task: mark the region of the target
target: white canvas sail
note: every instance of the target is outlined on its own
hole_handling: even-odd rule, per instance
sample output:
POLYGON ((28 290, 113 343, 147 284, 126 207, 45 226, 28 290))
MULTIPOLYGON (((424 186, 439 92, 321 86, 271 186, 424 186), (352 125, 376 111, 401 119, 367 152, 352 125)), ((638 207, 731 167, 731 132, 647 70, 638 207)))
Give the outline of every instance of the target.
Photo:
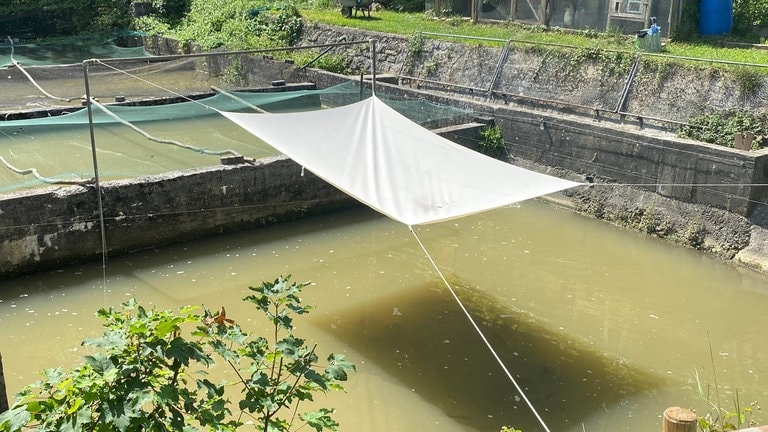
POLYGON ((517 167, 470 150, 439 136, 411 121, 374 96, 357 103, 331 109, 291 113, 256 114, 221 112, 228 118, 325 180, 358 200, 397 221, 410 225, 427 224, 465 216, 570 188, 581 184, 517 167))

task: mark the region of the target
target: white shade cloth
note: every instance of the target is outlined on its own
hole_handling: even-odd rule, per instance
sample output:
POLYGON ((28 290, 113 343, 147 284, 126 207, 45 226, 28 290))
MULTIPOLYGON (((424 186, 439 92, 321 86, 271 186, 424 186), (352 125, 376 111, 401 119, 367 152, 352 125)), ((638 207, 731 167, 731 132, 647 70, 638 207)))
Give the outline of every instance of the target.
POLYGON ((413 122, 373 96, 354 104, 323 110, 290 113, 258 114, 221 112, 228 118, 318 176, 358 200, 393 219, 409 225, 434 223, 485 211, 576 186, 581 184, 517 167, 473 151, 444 138, 413 122))

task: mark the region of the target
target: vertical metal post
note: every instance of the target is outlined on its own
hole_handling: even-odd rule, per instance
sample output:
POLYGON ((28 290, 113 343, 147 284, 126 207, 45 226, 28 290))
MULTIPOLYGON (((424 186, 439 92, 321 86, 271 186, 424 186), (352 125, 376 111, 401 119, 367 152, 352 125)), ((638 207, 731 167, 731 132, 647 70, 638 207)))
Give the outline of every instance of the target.
POLYGON ((370 40, 371 52, 372 74, 372 94, 375 95, 376 77, 376 41, 373 39, 370 40))
POLYGON ((91 97, 88 68, 89 60, 82 62, 84 70, 84 82, 86 101, 86 106, 88 118, 93 167, 99 217, 102 252, 102 265, 104 285, 106 286, 106 267, 107 255, 106 234, 104 216, 97 157, 91 97))
POLYGON ((359 101, 362 101, 364 98, 364 73, 362 70, 360 74, 359 86, 360 90, 359 91, 359 101))
POLYGON ((545 25, 547 26, 549 25, 548 10, 550 6, 549 0, 541 0, 540 2, 539 17, 539 24, 545 25))

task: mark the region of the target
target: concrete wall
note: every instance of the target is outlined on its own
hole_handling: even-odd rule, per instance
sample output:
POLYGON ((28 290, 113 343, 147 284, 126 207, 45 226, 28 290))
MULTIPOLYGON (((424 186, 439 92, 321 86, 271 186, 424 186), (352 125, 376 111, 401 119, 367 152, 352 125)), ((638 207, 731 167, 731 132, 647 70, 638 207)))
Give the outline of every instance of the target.
POLYGON ((673 135, 642 129, 634 125, 623 125, 611 119, 589 118, 562 114, 552 111, 537 111, 510 105, 484 103, 469 99, 450 97, 432 92, 378 83, 379 92, 401 98, 424 99, 437 103, 473 110, 479 115, 492 118, 501 129, 506 142, 510 162, 523 165, 530 162, 554 171, 562 170, 577 174, 576 181, 596 181, 632 185, 685 203, 702 204, 729 211, 741 216, 749 216, 760 203, 768 199, 767 188, 753 185, 768 184, 768 149, 757 151, 745 151, 677 138, 673 135))
MULTIPOLYGON (((106 182, 101 185, 107 250, 109 256, 245 229, 249 229, 359 205, 356 201, 285 157, 259 159, 252 164, 226 165, 180 171, 134 179, 106 182)), ((0 196, 0 258, 0 278, 101 258, 102 244, 98 203, 95 187, 67 186, 32 190, 0 196)), ((472 146, 484 124, 474 123, 438 130, 442 135, 461 144, 472 146)))
MULTIPOLYGON (((285 158, 274 158, 236 166, 221 166, 176 172, 138 179, 102 183, 102 193, 108 256, 242 229, 251 228, 357 205, 352 199, 285 158)), ((3 259, 0 278, 99 258, 102 250, 98 207, 95 188, 71 186, 24 192, 0 197, 0 212, 3 221, 0 242, 0 255, 3 259)))
MULTIPOLYGON (((762 67, 746 65, 736 68, 729 68, 708 62, 680 62, 639 55, 633 52, 621 53, 602 51, 598 48, 575 48, 511 43, 508 50, 501 41, 496 46, 480 45, 469 39, 456 38, 449 41, 425 36, 419 49, 414 49, 415 38, 312 23, 305 23, 301 45, 346 41, 377 40, 377 72, 411 77, 415 80, 401 79, 403 83, 434 92, 450 93, 457 96, 519 104, 533 108, 550 109, 590 116, 595 112, 607 116, 621 111, 645 118, 646 128, 655 123, 650 120, 657 117, 674 123, 659 123, 660 128, 676 128, 675 122, 684 122, 713 108, 742 108, 764 113, 768 108, 768 79, 762 67), (635 58, 639 58, 637 68, 633 68, 635 58)), ((345 47, 334 49, 334 53, 347 59, 347 68, 353 71, 371 71, 370 49, 362 45, 353 49, 345 47)))
MULTIPOLYGON (((423 98, 431 101, 473 110, 481 115, 494 117, 503 131, 511 160, 527 161, 602 181, 635 185, 682 202, 707 205, 748 217, 768 196, 767 188, 751 185, 768 183, 768 150, 745 151, 676 138, 678 124, 715 107, 764 111, 768 105, 768 80, 762 75, 763 84, 758 92, 745 95, 740 92, 738 75, 723 69, 670 63, 641 58, 634 73, 632 58, 610 53, 587 53, 564 49, 559 52, 516 45, 509 49, 425 38, 418 55, 408 56, 411 38, 345 28, 311 24, 304 29, 303 44, 376 39, 378 74, 390 73, 398 76, 401 86, 378 83, 379 91, 406 98, 423 98)), ((364 70, 371 65, 369 50, 340 48, 335 53, 347 56, 349 68, 364 70)), ((304 76, 307 81, 327 82, 326 74, 304 76)))

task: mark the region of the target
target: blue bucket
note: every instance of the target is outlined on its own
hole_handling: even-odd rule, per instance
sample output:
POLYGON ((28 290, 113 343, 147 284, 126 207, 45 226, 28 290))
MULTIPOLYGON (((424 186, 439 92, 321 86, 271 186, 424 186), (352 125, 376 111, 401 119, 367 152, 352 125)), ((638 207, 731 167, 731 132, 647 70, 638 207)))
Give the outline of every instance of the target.
POLYGON ((700 0, 699 9, 699 29, 701 35, 717 35, 730 34, 733 26, 733 0, 700 0))

